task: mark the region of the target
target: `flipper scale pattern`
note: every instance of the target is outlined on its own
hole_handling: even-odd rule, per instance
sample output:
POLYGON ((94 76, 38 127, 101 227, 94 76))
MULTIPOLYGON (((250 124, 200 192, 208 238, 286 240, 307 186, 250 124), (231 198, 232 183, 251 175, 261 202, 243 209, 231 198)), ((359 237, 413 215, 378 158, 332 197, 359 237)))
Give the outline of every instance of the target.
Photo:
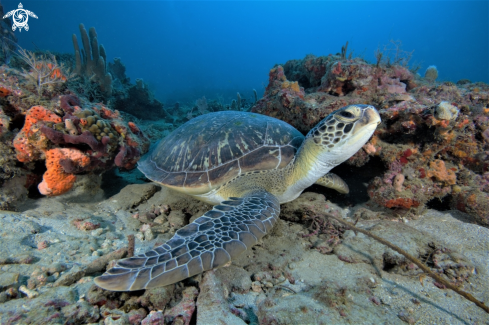
POLYGON ((172 238, 166 243, 140 255, 118 261, 116 266, 95 279, 96 284, 105 289, 115 291, 131 291, 168 285, 202 272, 225 264, 255 244, 269 231, 279 216, 280 208, 278 200, 271 194, 265 191, 258 190, 249 193, 241 198, 232 197, 218 205, 190 224, 178 230, 172 238))

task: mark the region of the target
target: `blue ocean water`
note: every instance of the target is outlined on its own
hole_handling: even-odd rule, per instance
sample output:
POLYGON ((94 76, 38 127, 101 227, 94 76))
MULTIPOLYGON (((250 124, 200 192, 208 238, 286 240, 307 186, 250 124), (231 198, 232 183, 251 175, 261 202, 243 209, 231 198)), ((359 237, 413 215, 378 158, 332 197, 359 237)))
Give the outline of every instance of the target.
MULTIPOLYGON (((22 1, 24 8, 34 12, 39 19, 29 18, 29 31, 16 32, 20 45, 28 50, 39 49, 61 52, 73 53, 71 34, 79 34, 78 23, 84 23, 86 28, 95 27, 101 44, 105 47, 109 61, 118 56, 127 67, 127 74, 131 79, 142 78, 152 89, 159 100, 170 103, 183 98, 195 99, 205 95, 209 98, 220 96, 235 98, 236 91, 249 95, 254 88, 261 94, 268 83, 268 71, 275 64, 302 58, 307 54, 326 55, 339 52, 347 40, 351 51, 374 63, 374 50, 389 45, 391 40, 402 42, 402 49, 409 52, 414 51, 411 64, 421 64, 421 73, 430 65, 438 66, 439 80, 455 81, 464 78, 474 81, 489 82, 489 1, 37 1, 22 1)), ((2 1, 5 12, 16 9, 20 1, 2 1)))

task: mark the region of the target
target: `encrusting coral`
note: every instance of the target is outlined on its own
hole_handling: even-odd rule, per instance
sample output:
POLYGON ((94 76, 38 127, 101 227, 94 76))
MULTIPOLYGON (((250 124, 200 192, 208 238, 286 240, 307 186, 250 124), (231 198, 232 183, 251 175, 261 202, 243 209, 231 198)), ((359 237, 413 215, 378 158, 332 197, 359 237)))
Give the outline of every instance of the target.
POLYGON ((17 159, 21 162, 27 162, 40 159, 44 150, 48 148, 48 139, 40 130, 41 126, 47 123, 62 123, 62 118, 42 106, 35 106, 27 111, 24 125, 20 132, 16 136, 13 143, 17 153, 17 159))
POLYGON ((436 160, 431 162, 430 163, 430 170, 427 171, 426 175, 429 177, 434 177, 436 180, 448 185, 452 185, 456 184, 456 175, 454 171, 450 169, 446 169, 445 162, 441 160, 436 160))
POLYGON ((405 180, 405 178, 403 174, 397 174, 394 179, 393 184, 394 188, 397 192, 401 192, 403 189, 403 184, 405 180))
POLYGON ((459 113, 459 109, 453 105, 446 101, 441 101, 435 109, 435 113, 434 115, 437 119, 446 120, 456 120, 456 117, 457 119, 459 113))
MULTIPOLYGON (((81 24, 83 46, 87 51, 79 50, 77 71, 82 78, 75 78, 66 65, 78 60, 72 60, 66 55, 53 55, 39 51, 31 52, 20 49, 9 65, 0 65, 0 138, 2 155, 5 155, 0 173, 1 186, 14 183, 22 187, 22 195, 35 188, 41 181, 43 172, 44 179, 38 188, 42 194, 54 196, 66 192, 72 186, 77 174, 101 173, 115 166, 128 169, 134 168, 138 160, 149 149, 149 141, 136 124, 125 120, 118 111, 101 104, 92 104, 89 100, 105 101, 111 92, 110 74, 106 70, 106 58, 103 46, 99 46, 95 30, 91 29, 88 33, 81 24), (93 92, 79 92, 83 97, 77 97, 74 93, 93 81, 103 83, 93 92), (72 161, 67 156, 66 150, 78 151, 89 160, 82 163, 76 159, 72 161), (45 161, 47 169, 45 174, 41 167, 45 161), (101 89, 107 97, 101 98, 101 89)), ((1 189, 0 194, 2 202, 0 208, 15 209, 19 195, 1 189)), ((129 79, 124 77, 122 66, 118 60, 119 77, 124 79, 128 83, 129 79)), ((118 90, 119 97, 125 95, 125 89, 118 90)))
POLYGON ((24 125, 13 141, 18 160, 25 163, 45 159, 47 170, 43 177, 43 181, 38 187, 41 194, 53 196, 65 193, 72 187, 76 178, 75 174, 83 172, 99 172, 107 170, 115 166, 128 169, 134 168, 137 161, 149 149, 149 141, 133 122, 128 123, 123 120, 118 111, 113 111, 101 104, 96 104, 89 108, 82 108, 78 98, 71 95, 60 96, 58 111, 62 117, 42 106, 36 106, 27 111, 24 125))

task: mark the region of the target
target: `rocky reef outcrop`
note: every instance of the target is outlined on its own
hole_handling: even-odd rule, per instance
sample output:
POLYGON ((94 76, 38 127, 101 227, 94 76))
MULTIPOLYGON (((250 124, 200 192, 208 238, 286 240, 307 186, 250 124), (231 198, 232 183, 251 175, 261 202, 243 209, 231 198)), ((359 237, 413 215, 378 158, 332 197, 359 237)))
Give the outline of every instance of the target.
POLYGON ((101 103, 94 103, 84 98, 79 98, 68 86, 73 77, 63 63, 59 64, 54 56, 38 55, 34 53, 21 50, 17 64, 22 68, 0 66, 0 147, 2 166, 0 170, 0 209, 15 209, 15 203, 27 195, 28 191, 38 188, 40 194, 54 196, 66 193, 71 190, 78 176, 84 175, 100 174, 114 167, 129 169, 134 168, 138 159, 149 149, 149 140, 135 123, 124 118, 119 111, 112 109, 101 103))
POLYGON ((301 60, 291 60, 270 70, 269 83, 262 99, 257 102, 252 111, 285 120, 305 134, 319 121, 338 108, 355 103, 372 104, 379 109, 383 121, 369 142, 345 163, 353 167, 363 167, 369 162, 380 166, 380 171, 369 179, 367 191, 372 203, 390 209, 396 209, 400 213, 418 212, 433 202, 439 201, 446 208, 457 209, 472 216, 474 221, 485 226, 489 226, 489 186, 489 85, 462 80, 455 84, 451 82, 436 83, 416 75, 405 66, 381 64, 371 64, 360 58, 348 59, 341 55, 317 56, 309 55, 301 60))

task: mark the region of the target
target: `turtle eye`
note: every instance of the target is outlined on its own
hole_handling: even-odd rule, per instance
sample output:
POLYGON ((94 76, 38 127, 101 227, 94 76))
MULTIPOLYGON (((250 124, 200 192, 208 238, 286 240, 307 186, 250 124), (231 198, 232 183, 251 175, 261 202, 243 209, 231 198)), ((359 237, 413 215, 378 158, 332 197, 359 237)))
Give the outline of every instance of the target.
POLYGON ((347 111, 343 111, 341 113, 340 111, 340 115, 343 117, 348 118, 353 118, 354 116, 353 114, 347 111))

